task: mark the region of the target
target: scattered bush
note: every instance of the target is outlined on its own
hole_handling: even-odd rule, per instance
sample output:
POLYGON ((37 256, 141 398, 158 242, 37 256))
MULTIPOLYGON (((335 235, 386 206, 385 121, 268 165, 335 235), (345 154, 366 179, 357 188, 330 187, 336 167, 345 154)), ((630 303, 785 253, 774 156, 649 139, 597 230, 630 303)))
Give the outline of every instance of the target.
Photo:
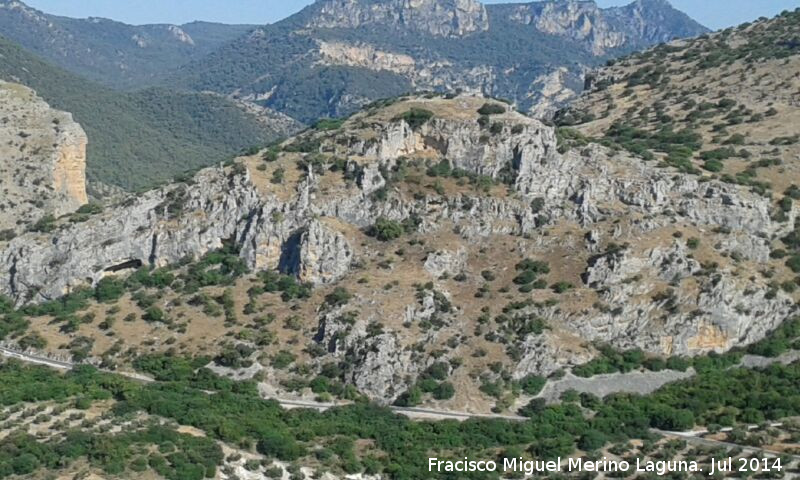
POLYGON ((405 229, 403 225, 396 221, 390 220, 384 217, 379 217, 373 226, 369 229, 368 234, 382 241, 390 241, 398 238, 405 233, 405 229))
POLYGON ((435 115, 431 111, 424 109, 413 107, 411 109, 398 116, 393 119, 395 121, 405 121, 413 131, 419 128, 429 121, 435 115))
POLYGON ((477 112, 481 115, 489 115, 502 114, 506 112, 506 108, 500 104, 494 103, 488 103, 488 102, 479 108, 477 112))

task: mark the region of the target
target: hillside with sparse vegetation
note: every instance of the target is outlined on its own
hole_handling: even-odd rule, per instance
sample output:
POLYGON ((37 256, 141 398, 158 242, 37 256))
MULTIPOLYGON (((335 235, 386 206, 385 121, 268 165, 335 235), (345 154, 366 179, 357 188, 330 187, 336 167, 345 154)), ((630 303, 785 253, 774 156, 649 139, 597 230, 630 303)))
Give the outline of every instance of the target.
MULTIPOLYGON (((415 93, 373 101, 348 117, 319 119, 294 136, 243 151, 237 157, 143 192, 90 203, 0 233, 0 465, 0 479, 106 478, 159 480, 310 479, 404 480, 456 478, 450 473, 429 471, 427 459, 540 460, 563 458, 696 462, 704 478, 716 458, 770 458, 743 478, 783 478, 800 473, 800 174, 800 148, 795 127, 800 103, 800 10, 689 40, 679 40, 615 60, 590 75, 585 94, 548 124, 523 113, 510 101, 462 93, 415 93)), ((144 112, 192 138, 213 134, 219 142, 236 143, 212 123, 222 118, 194 103, 150 90, 113 97, 119 110, 144 112), (181 121, 184 113, 204 123, 196 130, 181 121)), ((56 85, 32 76, 44 65, 30 61, 30 81, 54 92, 83 92, 66 73, 56 85)), ((14 150, 36 148, 35 129, 5 129, 14 150)), ((470 472, 457 478, 496 480, 522 475, 470 472)), ((650 478, 648 474, 609 474, 608 478, 650 478)), ((538 474, 537 479, 588 475, 538 474)))

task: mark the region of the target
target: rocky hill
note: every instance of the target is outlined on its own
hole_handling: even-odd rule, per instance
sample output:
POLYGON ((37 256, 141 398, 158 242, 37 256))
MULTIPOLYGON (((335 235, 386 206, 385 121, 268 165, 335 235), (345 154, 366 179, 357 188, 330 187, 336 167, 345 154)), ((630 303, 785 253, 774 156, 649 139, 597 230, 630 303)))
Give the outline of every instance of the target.
POLYGON ((693 40, 667 44, 623 59, 593 74, 588 82, 591 91, 557 116, 565 149, 595 142, 636 155, 645 163, 660 168, 673 168, 695 177, 701 182, 717 181, 747 189, 763 198, 765 210, 773 221, 784 225, 789 234, 759 232, 761 274, 770 279, 774 289, 795 290, 800 270, 797 227, 793 218, 800 180, 800 139, 794 126, 798 120, 800 89, 797 74, 800 69, 800 13, 796 10, 770 20, 764 19, 693 40))
POLYGON ((771 20, 762 20, 691 40, 671 43, 609 63, 608 67, 591 74, 587 81, 588 93, 559 114, 557 122, 613 147, 626 149, 650 161, 660 161, 687 172, 745 185, 777 201, 797 178, 798 137, 792 125, 797 121, 797 105, 800 98, 796 73, 800 67, 800 49, 795 38, 800 32, 800 16, 795 10, 771 20))
POLYGON ((75 224, 65 219, 53 223, 48 233, 27 233, 0 246, 0 290, 23 308, 30 325, 8 333, 8 341, 42 345, 51 352, 93 358, 109 366, 130 364, 140 355, 167 351, 186 356, 213 355, 218 368, 244 378, 268 378, 261 388, 287 396, 331 391, 346 398, 356 391, 380 403, 425 404, 466 411, 514 411, 522 400, 517 386, 609 355, 608 349, 634 351, 643 358, 689 357, 755 343, 796 312, 796 293, 775 283, 791 273, 771 252, 775 239, 791 237, 797 209, 792 205, 781 219, 773 216, 773 201, 745 186, 686 173, 595 143, 567 150, 558 144, 557 131, 498 102, 470 96, 447 98, 429 95, 379 103, 343 122, 330 121, 272 148, 222 167, 203 171, 185 183, 162 188, 112 206, 75 224), (321 375, 338 387, 316 387, 309 380, 321 375))
MULTIPOLYGON (((716 458, 762 456, 774 463, 753 476, 775 478, 798 471, 800 396, 800 247, 797 124, 800 10, 688 41, 675 42, 617 60, 588 76, 588 92, 548 125, 498 100, 470 94, 413 94, 374 102, 346 119, 322 121, 292 137, 143 193, 80 207, 81 128, 65 113, 55 111, 24 86, 0 83, 0 222, 22 218, 12 234, 0 232, 0 478, 297 479, 448 479, 452 472, 431 472, 424 459, 623 459, 658 468, 652 461, 672 458, 696 463, 704 476, 716 458), (26 219, 53 211, 32 224, 26 219)), ((433 8, 423 29, 438 38, 480 34, 481 25, 433 8)), ((353 11, 353 22, 407 22, 377 0, 367 12, 353 11)), ((494 480, 506 477, 497 472, 458 476, 494 480)), ((461 16, 469 2, 452 1, 461 16)))
POLYGON ((182 64, 201 57, 252 29, 246 25, 228 25, 199 22, 182 25, 151 25, 133 26, 101 18, 75 19, 47 14, 16 0, 1 0, 0 5, 0 34, 62 68, 100 83, 115 87, 131 87, 153 84, 159 75, 182 64))
POLYGON ((638 0, 625 7, 601 9, 593 2, 579 1, 484 5, 475 0, 426 0, 415 2, 395 0, 333 0, 316 2, 299 13, 273 25, 260 27, 204 58, 183 66, 169 81, 192 89, 211 90, 260 103, 309 124, 321 117, 335 117, 347 114, 376 99, 419 90, 462 91, 512 99, 524 110, 545 116, 581 91, 584 70, 617 55, 676 38, 689 37, 705 33, 706 29, 662 0, 638 0))
POLYGON ((0 232, 7 239, 28 228, 47 215, 60 216, 72 212, 88 202, 85 183, 86 153, 87 138, 83 130, 68 113, 53 110, 31 90, 18 84, 0 82, 0 115, 2 119, 0 126, 0 155, 4 160, 0 170, 0 188, 3 192, 3 200, 0 206, 0 232))

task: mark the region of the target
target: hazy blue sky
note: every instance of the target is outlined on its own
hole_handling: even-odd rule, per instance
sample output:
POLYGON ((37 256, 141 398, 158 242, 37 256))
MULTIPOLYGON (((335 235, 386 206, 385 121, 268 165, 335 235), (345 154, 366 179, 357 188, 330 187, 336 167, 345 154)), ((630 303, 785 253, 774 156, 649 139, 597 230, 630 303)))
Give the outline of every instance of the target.
MULTIPOLYGON (((134 24, 151 23, 170 23, 181 24, 196 20, 202 20, 229 23, 242 23, 261 24, 274 22, 291 14, 310 4, 313 0, 23 0, 30 5, 49 13, 75 17, 99 16, 134 24)), ((708 27, 718 29, 752 20, 761 16, 772 16, 784 10, 800 7, 800 0, 671 0, 674 5, 708 27)), ((631 0, 596 0, 601 7, 629 4, 631 0)), ((503 0, 487 0, 483 3, 508 3, 503 0)))

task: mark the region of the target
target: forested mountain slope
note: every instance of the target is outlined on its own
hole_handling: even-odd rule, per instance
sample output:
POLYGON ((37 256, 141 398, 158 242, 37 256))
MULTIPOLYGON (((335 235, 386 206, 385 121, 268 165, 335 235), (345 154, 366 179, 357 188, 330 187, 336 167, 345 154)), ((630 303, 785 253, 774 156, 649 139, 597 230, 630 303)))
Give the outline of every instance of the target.
POLYGON ((170 81, 192 89, 217 91, 261 103, 307 123, 319 118, 345 115, 375 99, 416 90, 465 91, 513 99, 522 108, 543 116, 581 91, 583 70, 622 53, 679 37, 697 36, 707 30, 662 0, 638 0, 627 6, 600 10, 593 2, 535 2, 527 4, 484 5, 475 0, 427 0, 411 4, 398 0, 317 1, 299 13, 273 25, 258 28, 204 58, 181 67, 170 81))
POLYGON ((176 92, 157 87, 135 92, 120 92, 104 87, 48 64, 9 41, 0 37, 0 78, 31 87, 54 108, 70 112, 87 133, 88 178, 130 189, 143 188, 167 181, 182 173, 216 163, 250 146, 264 144, 296 128, 296 124, 283 116, 264 111, 249 109, 218 95, 188 92, 176 92))
POLYGON ((17 0, 1 0, 0 5, 0 34, 62 68, 108 86, 130 88, 153 84, 158 77, 166 71, 210 53, 218 47, 235 39, 254 27, 246 25, 228 25, 203 22, 195 22, 184 25, 151 25, 133 26, 101 18, 77 19, 51 15, 32 8, 17 0))

